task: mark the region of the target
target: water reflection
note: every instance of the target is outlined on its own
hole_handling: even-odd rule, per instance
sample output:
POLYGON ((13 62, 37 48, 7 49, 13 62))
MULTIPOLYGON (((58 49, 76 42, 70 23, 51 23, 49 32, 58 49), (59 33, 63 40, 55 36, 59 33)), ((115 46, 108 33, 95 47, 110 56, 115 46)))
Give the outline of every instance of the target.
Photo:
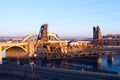
POLYGON ((100 57, 102 58, 102 69, 111 71, 120 72, 120 54, 115 54, 117 55, 108 56, 104 56, 100 57), (109 56, 109 60, 108 62, 108 58, 109 56))
POLYGON ((113 55, 109 55, 108 54, 107 59, 108 66, 112 66, 114 62, 114 58, 113 55))

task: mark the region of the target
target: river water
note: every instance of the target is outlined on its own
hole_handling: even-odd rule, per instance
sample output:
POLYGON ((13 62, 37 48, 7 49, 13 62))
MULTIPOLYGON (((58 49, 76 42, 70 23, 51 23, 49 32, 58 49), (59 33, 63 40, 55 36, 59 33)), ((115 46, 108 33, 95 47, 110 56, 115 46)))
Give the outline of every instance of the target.
POLYGON ((108 63, 107 60, 107 56, 102 56, 101 59, 102 57, 102 62, 101 69, 102 69, 110 71, 120 72, 120 54, 115 54, 117 55, 113 55, 114 61, 112 63, 108 63))
POLYGON ((120 54, 115 54, 117 55, 112 55, 112 56, 114 59, 112 62, 108 63, 107 58, 109 56, 100 56, 101 60, 102 58, 102 63, 100 64, 87 63, 81 62, 74 62, 72 63, 71 61, 70 65, 74 66, 72 67, 82 68, 86 68, 100 70, 104 70, 116 72, 120 72, 120 54))

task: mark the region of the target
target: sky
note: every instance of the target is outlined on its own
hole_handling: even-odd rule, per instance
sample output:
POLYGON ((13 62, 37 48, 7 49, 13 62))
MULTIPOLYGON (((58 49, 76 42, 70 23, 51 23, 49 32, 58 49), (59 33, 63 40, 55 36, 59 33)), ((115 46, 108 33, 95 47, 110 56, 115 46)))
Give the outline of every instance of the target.
POLYGON ((92 31, 93 26, 100 26, 102 34, 102 35, 111 34, 120 34, 120 0, 0 0, 0 36, 25 36, 31 33, 39 33, 40 26, 45 23, 47 23, 49 27, 48 28, 49 32, 55 33, 59 36, 66 37, 64 36, 74 37, 72 36, 83 37, 91 37, 93 33, 93 29, 92 31))

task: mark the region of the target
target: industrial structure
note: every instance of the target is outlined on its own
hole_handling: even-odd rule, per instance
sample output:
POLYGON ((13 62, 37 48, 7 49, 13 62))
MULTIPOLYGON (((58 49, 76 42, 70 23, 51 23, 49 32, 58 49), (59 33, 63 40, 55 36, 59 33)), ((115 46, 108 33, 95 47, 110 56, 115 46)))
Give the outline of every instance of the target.
POLYGON ((42 58, 47 58, 52 59, 50 58, 55 58, 70 57, 79 56, 83 54, 82 51, 82 50, 84 51, 85 47, 86 49, 89 43, 89 41, 74 41, 64 40, 60 40, 58 36, 57 35, 53 33, 49 33, 48 30, 48 26, 47 24, 43 24, 40 29, 39 34, 30 34, 26 36, 21 40, 23 41, 17 42, 0 42, 0 58, 2 62, 2 55, 3 51, 6 51, 6 58, 9 57, 13 58, 15 57, 19 58, 24 57, 31 57, 36 56, 42 58))
MULTIPOLYGON (((39 34, 30 34, 26 36, 19 42, 0 42, 0 60, 2 64, 2 55, 3 51, 6 51, 6 58, 29 58, 34 57, 44 59, 54 59, 73 58, 84 56, 95 55, 102 55, 104 52, 100 48, 104 49, 105 44, 106 45, 109 46, 118 45, 116 46, 120 45, 120 39, 119 39, 115 37, 115 39, 107 38, 102 37, 101 33, 100 28, 99 26, 95 27, 93 27, 93 39, 91 44, 90 41, 84 41, 66 40, 60 40, 58 36, 59 35, 57 35, 53 33, 49 33, 48 30, 48 24, 43 24, 40 29, 39 34)), ((111 52, 110 53, 111 55, 111 52)))
POLYGON ((34 46, 36 46, 35 50, 36 48, 35 52, 39 57, 44 58, 51 59, 56 58, 71 57, 77 56, 80 55, 82 50, 88 46, 89 41, 74 41, 64 40, 60 40, 56 34, 54 37, 46 35, 48 34, 47 27, 48 29, 48 25, 47 24, 43 24, 41 27, 38 37, 38 39, 36 45, 34 46))
POLYGON ((111 34, 104 36, 102 36, 101 31, 99 26, 95 27, 93 27, 93 43, 94 45, 105 46, 120 46, 120 35, 115 34, 111 34))

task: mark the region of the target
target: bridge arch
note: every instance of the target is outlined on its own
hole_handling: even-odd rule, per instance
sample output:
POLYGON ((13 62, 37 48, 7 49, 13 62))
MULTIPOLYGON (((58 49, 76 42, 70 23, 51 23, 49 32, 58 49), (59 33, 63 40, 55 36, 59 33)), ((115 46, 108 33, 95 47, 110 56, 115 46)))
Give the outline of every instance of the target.
POLYGON ((27 49, 26 49, 21 46, 11 46, 6 48, 1 52, 6 51, 6 57, 23 57, 27 55, 28 55, 28 53, 27 49))
POLYGON ((52 33, 48 33, 48 40, 51 41, 59 41, 60 40, 58 36, 56 34, 52 33))
POLYGON ((35 40, 36 41, 38 37, 38 34, 33 33, 31 34, 27 34, 29 35, 25 36, 21 42, 21 43, 28 42, 32 40, 35 40))
MULTIPOLYGON (((38 34, 33 33, 31 34, 30 34, 24 37, 22 41, 20 42, 22 43, 32 41, 36 41, 38 37, 38 34)), ((48 36, 48 40, 51 41, 59 41, 59 39, 57 35, 53 33, 49 33, 47 34, 48 36)))

